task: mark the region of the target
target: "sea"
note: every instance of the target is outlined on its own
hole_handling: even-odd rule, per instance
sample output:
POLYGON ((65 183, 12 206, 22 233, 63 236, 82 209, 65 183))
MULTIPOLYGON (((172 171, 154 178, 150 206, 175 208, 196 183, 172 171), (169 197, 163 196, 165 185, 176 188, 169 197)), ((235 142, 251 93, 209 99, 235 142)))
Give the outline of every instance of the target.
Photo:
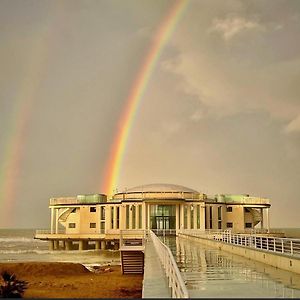
POLYGON ((77 250, 69 251, 60 250, 50 251, 48 242, 34 239, 36 229, 0 229, 0 263, 15 262, 66 262, 79 263, 84 265, 88 268, 93 266, 114 265, 120 265, 120 254, 118 250, 85 250, 81 251, 77 250))

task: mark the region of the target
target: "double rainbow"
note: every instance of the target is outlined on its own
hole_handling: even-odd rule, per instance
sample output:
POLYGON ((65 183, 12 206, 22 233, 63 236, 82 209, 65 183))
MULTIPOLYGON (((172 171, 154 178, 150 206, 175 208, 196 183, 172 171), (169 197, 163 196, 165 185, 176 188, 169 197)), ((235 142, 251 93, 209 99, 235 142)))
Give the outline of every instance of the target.
POLYGON ((123 158, 129 134, 133 125, 134 119, 139 105, 147 87, 150 78, 165 46, 174 31, 179 20, 187 5, 188 0, 179 0, 175 2, 170 11, 164 19, 155 36, 149 51, 143 63, 133 84, 128 97, 126 101, 125 108, 118 123, 117 133, 111 148, 110 154, 107 165, 105 169, 104 178, 100 191, 112 196, 114 190, 117 185, 123 158))

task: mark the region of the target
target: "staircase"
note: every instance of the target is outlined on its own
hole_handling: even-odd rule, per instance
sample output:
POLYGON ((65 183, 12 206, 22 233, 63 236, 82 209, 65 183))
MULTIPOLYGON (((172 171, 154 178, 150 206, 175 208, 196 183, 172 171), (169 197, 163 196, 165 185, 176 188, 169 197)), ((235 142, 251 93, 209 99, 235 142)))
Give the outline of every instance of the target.
POLYGON ((253 223, 254 226, 258 224, 258 223, 262 221, 262 216, 259 210, 258 210, 254 208, 249 208, 251 213, 253 217, 253 221, 254 225, 253 223))
POLYGON ((123 250, 122 252, 121 250, 121 257, 122 273, 125 274, 143 274, 144 272, 144 252, 142 251, 134 251, 130 250, 130 251, 123 250))

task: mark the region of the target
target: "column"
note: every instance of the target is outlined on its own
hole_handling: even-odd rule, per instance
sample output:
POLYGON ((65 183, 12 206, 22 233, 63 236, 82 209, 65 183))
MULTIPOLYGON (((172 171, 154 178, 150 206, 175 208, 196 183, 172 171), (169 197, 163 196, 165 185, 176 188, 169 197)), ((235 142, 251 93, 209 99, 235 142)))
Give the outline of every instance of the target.
POLYGON ((270 229, 270 225, 269 212, 269 208, 266 208, 266 219, 267 227, 268 233, 270 229))
POLYGON ((147 225, 146 210, 146 203, 143 203, 142 206, 142 229, 145 230, 146 230, 147 225))
POLYGON ((119 221, 120 223, 119 228, 120 226, 120 230, 125 230, 126 228, 126 205, 122 204, 120 207, 120 221, 119 221))
POLYGON ((261 229, 265 228, 264 227, 264 221, 263 210, 264 209, 260 208, 261 218, 261 229))
POLYGON ((111 206, 106 206, 105 217, 105 224, 106 222, 105 228, 106 228, 105 232, 107 232, 107 230, 111 229, 111 206))
POLYGON ((117 205, 114 205, 113 208, 113 229, 117 229, 117 205))
POLYGON ((65 250, 70 251, 68 250, 72 250, 72 241, 65 241, 65 250))
POLYGON ((129 229, 133 229, 132 228, 133 214, 132 213, 133 205, 130 205, 129 212, 129 229))
POLYGON ((204 231, 205 229, 205 207, 204 202, 201 206, 200 204, 200 229, 204 231))
POLYGON ((59 209, 56 209, 56 221, 55 225, 56 223, 55 228, 55 232, 57 235, 58 231, 58 219, 59 209))
POLYGON ((185 204, 181 204, 180 207, 180 211, 181 209, 180 214, 180 229, 184 229, 184 208, 185 204))
POLYGON ((150 230, 150 204, 147 204, 147 229, 150 230))
POLYGON ((136 205, 135 208, 136 206, 135 212, 136 210, 135 228, 138 229, 139 229, 139 209, 140 205, 136 205))
POLYGON ((191 229, 191 207, 189 204, 187 207, 187 229, 191 229))
POLYGON ((192 227, 195 229, 197 229, 197 215, 198 205, 196 204, 194 204, 193 215, 194 226, 192 227))
POLYGON ((95 241, 95 250, 100 250, 101 248, 101 246, 100 241, 95 241))
POLYGON ((175 226, 176 230, 180 229, 180 225, 179 214, 179 206, 180 205, 176 204, 176 228, 175 226))
POLYGON ((54 209, 55 208, 51 207, 51 234, 55 233, 54 232, 54 209))

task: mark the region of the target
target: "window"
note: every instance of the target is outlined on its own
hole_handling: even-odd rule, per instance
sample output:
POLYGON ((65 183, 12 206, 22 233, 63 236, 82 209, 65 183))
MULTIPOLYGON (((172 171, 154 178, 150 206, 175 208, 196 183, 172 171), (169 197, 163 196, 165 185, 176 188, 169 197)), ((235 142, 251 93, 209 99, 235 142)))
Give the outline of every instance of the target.
POLYGON ((252 223, 245 223, 245 228, 252 228, 252 223))
POLYGON ((232 207, 227 207, 227 212, 232 212, 232 207))
POLYGON ((101 220, 105 220, 105 208, 103 205, 101 208, 101 220))
POLYGON ((220 205, 218 208, 218 220, 222 220, 222 208, 220 205))
POLYGON ((90 228, 96 228, 96 223, 90 223, 90 228))
POLYGON ((218 221, 218 229, 222 229, 222 221, 218 221))
POLYGON ((208 228, 212 229, 212 206, 210 206, 209 209, 209 217, 210 215, 209 223, 210 227, 208 228))
POLYGON ((245 208, 245 212, 249 213, 250 211, 250 209, 249 208, 245 208))
POLYGON ((227 228, 233 228, 233 223, 232 222, 228 222, 227 224, 227 228))
POLYGON ((90 212, 96 212, 96 207, 90 207, 90 212))
POLYGON ((76 224, 74 223, 69 223, 68 226, 70 228, 76 228, 76 224))
POLYGON ((71 212, 72 213, 76 213, 76 208, 73 208, 71 212))

